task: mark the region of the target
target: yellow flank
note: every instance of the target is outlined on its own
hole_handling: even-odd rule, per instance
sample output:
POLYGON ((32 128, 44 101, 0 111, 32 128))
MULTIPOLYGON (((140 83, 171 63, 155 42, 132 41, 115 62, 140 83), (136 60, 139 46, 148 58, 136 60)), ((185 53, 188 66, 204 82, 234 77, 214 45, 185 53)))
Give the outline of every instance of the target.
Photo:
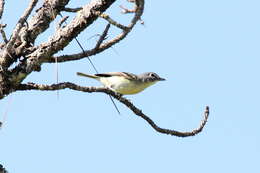
POLYGON ((136 94, 142 91, 146 88, 156 83, 156 81, 154 82, 143 82, 131 80, 129 80, 123 77, 117 76, 113 76, 111 77, 103 78, 99 78, 100 82, 105 86, 110 88, 115 91, 121 94, 126 95, 136 94))

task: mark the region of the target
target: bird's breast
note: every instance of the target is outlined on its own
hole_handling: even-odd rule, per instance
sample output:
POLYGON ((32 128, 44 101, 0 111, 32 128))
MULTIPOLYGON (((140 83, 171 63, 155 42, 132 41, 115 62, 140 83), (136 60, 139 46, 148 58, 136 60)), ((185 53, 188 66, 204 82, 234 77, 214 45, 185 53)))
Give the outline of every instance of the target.
POLYGON ((117 76, 111 76, 113 77, 100 78, 100 82, 105 86, 108 87, 121 94, 126 95, 136 94, 142 91, 146 88, 154 84, 156 82, 143 82, 139 81, 129 80, 123 77, 117 76))

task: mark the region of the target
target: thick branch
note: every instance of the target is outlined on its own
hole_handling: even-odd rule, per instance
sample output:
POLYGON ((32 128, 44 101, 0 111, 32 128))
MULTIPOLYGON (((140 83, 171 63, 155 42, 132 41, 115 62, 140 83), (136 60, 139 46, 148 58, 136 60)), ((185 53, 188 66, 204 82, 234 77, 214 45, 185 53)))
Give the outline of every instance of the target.
POLYGON ((8 42, 2 55, 1 54, 0 62, 0 66, 2 66, 2 68, 6 68, 14 62, 16 60, 11 60, 10 53, 12 49, 14 46, 14 44, 17 39, 21 29, 29 16, 31 14, 32 10, 35 6, 38 1, 39 0, 32 0, 27 8, 24 12, 22 16, 20 18, 17 24, 16 25, 15 29, 13 31, 9 41, 8 42))
POLYGON ((7 46, 7 51, 8 49, 9 44, 11 46, 13 46, 13 44, 17 38, 18 35, 25 22, 31 13, 36 4, 37 4, 38 0, 32 0, 29 5, 27 9, 26 9, 24 13, 20 18, 12 34, 9 42, 7 46))
POLYGON ((108 8, 109 8, 111 4, 115 2, 115 0, 92 0, 89 4, 85 5, 82 10, 78 12, 76 17, 68 24, 64 27, 59 29, 48 41, 41 44, 30 54, 27 56, 26 60, 22 62, 12 70, 12 81, 15 81, 17 83, 21 82, 25 77, 33 71, 40 71, 40 67, 42 63, 47 57, 51 57, 54 54, 63 49, 81 32, 94 22, 98 17, 96 14, 98 12, 104 12, 108 8))
MULTIPOLYGON (((129 25, 127 26, 120 25, 119 23, 116 23, 117 27, 123 29, 122 33, 121 33, 112 39, 106 42, 102 43, 98 49, 92 48, 94 49, 88 50, 84 50, 83 52, 75 54, 65 55, 54 57, 51 56, 47 57, 43 60, 43 62, 54 63, 56 58, 57 60, 57 62, 64 62, 77 60, 97 54, 105 50, 118 43, 123 39, 130 33, 132 29, 140 18, 142 16, 144 7, 144 0, 136 0, 136 3, 135 14, 129 25)), ((110 21, 111 24, 115 24, 115 21, 110 21)), ((101 15, 101 18, 103 13, 100 13, 97 15, 101 15)))
POLYGON ((208 119, 209 113, 209 107, 207 106, 205 111, 204 114, 204 118, 198 128, 193 130, 189 132, 181 132, 174 130, 162 128, 155 124, 153 120, 146 115, 138 108, 132 103, 121 95, 112 91, 107 88, 101 87, 84 87, 68 82, 63 82, 65 83, 61 83, 50 85, 46 85, 31 83, 25 84, 21 84, 17 86, 16 90, 24 91, 25 90, 34 90, 51 91, 64 89, 68 88, 74 90, 91 93, 94 92, 100 92, 105 93, 113 97, 122 103, 130 109, 134 113, 142 118, 147 122, 148 122, 151 127, 158 132, 175 136, 182 137, 194 136, 202 131, 208 119))
POLYGON ((43 6, 38 9, 37 9, 36 13, 28 22, 29 27, 28 30, 28 34, 29 34, 28 38, 29 38, 31 43, 34 43, 35 39, 42 33, 47 29, 49 28, 49 24, 53 21, 64 7, 65 6, 68 4, 69 0, 44 0, 43 6))
MULTIPOLYGON (((30 61, 33 60, 39 63, 45 58, 50 56, 55 53, 67 46, 73 38, 74 38, 82 31, 94 22, 98 17, 95 13, 97 12, 101 12, 101 13, 111 6, 110 5, 116 0, 110 0, 102 1, 92 0, 89 4, 83 7, 83 8, 73 20, 65 27, 61 29, 52 36, 48 42, 44 43, 43 42, 35 52, 31 54, 29 59, 28 64, 30 64, 30 61)), ((31 71, 33 69, 27 69, 27 71, 31 71)))
POLYGON ((32 0, 30 4, 21 17, 18 22, 15 29, 14 30, 10 40, 7 45, 0 58, 0 66, 7 68, 13 63, 21 56, 20 53, 22 53, 20 50, 26 52, 26 47, 32 45, 39 34, 40 34, 49 28, 49 24, 54 20, 59 13, 62 7, 63 8, 70 1, 68 0, 44 0, 44 2, 42 6, 37 10, 35 15, 29 20, 27 21, 28 16, 29 16, 37 2, 37 0, 32 0), (12 48, 14 45, 19 46, 19 50, 14 50, 12 48), (25 22, 27 27, 23 27, 25 22), (20 39, 17 38, 19 37, 20 39))
POLYGON ((4 9, 5 1, 4 0, 0 0, 0 19, 2 19, 2 17, 4 9))

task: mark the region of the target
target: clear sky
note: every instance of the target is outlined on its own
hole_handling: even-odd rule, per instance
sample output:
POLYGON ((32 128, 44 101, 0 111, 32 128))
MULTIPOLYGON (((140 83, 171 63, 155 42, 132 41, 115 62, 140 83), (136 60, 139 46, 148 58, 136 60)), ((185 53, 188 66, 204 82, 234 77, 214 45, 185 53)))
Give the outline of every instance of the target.
MULTIPOLYGON (((138 24, 134 30, 124 41, 110 49, 91 58, 100 72, 117 71, 126 71, 136 73, 153 71, 168 80, 156 84, 138 95, 127 96, 131 101, 160 126, 182 131, 188 131, 197 127, 202 119, 202 114, 205 106, 209 104, 211 112, 208 122, 202 133, 194 137, 180 138, 157 133, 142 119, 136 116, 123 105, 116 102, 123 115, 118 115, 107 95, 99 93, 83 93, 66 89, 59 92, 59 100, 56 92, 43 92, 39 91, 23 92, 17 92, 0 101, 0 119, 7 111, 7 119, 0 133, 0 162, 12 173, 24 172, 29 173, 56 173, 60 172, 67 173, 75 172, 112 173, 135 173, 144 172, 155 173, 159 172, 168 173, 176 172, 181 173, 209 173, 231 172, 242 173, 246 172, 259 173, 260 141, 259 125, 260 119, 260 108, 259 104, 260 96, 259 68, 260 46, 260 0, 255 0, 171 0, 166 1, 146 1, 143 18, 145 26, 138 24)), ((70 81, 85 86, 99 86, 98 82, 76 76, 75 72, 95 73, 86 59, 76 62, 59 64, 59 81, 70 81)), ((8 24, 6 31, 9 36, 18 18, 22 13, 29 1, 19 1, 19 10, 15 1, 6 1, 6 9, 2 22, 8 24)), ((40 73, 34 72, 24 82, 34 82, 48 84, 55 83, 55 64, 44 65, 40 73)), ((97 22, 95 26, 91 27, 78 37, 85 48, 89 48, 96 38, 88 39, 95 34, 101 33, 105 26, 105 22, 97 22)), ((132 15, 122 15, 118 6, 126 1, 118 1, 108 12, 114 18, 126 23, 132 15)), ((63 53, 76 53, 81 51, 74 41, 63 53)), ((55 29, 53 24, 48 33, 41 36, 36 44, 46 40, 55 29)), ((78 5, 71 3, 71 8, 78 5)), ((78 1, 80 5, 85 1, 78 1)))

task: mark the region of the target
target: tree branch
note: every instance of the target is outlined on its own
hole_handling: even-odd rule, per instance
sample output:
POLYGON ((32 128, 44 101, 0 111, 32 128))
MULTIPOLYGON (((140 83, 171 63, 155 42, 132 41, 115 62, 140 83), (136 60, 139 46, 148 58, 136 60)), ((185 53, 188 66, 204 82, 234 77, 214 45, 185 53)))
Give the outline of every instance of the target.
POLYGON ((4 31, 4 29, 6 26, 6 24, 0 24, 0 32, 3 40, 6 45, 8 42, 8 40, 4 31))
POLYGON ((38 1, 39 0, 31 0, 31 1, 28 7, 24 12, 22 16, 20 18, 12 34, 9 42, 7 46, 8 49, 8 45, 11 45, 12 46, 15 41, 16 40, 19 33, 24 24, 31 13, 33 9, 36 5, 38 1))
POLYGON ((27 75, 34 71, 40 71, 41 65, 45 58, 51 56, 61 50, 65 47, 81 32, 94 22, 98 17, 96 14, 97 11, 103 12, 113 4, 116 0, 92 0, 89 4, 85 5, 82 10, 78 12, 76 17, 68 24, 64 27, 59 29, 52 37, 50 37, 48 41, 43 43, 38 46, 34 48, 33 52, 32 52, 26 56, 26 60, 21 62, 13 69, 11 69, 12 75, 12 82, 20 83, 25 79, 27 75))
POLYGON ((50 85, 45 85, 32 83, 22 84, 18 85, 16 88, 17 91, 34 90, 48 91, 52 91, 64 89, 68 88, 74 90, 91 93, 94 92, 100 92, 105 93, 113 97, 122 103, 130 109, 134 113, 142 118, 155 130, 160 133, 162 133, 180 137, 184 137, 193 136, 201 132, 206 124, 208 119, 209 113, 209 107, 207 106, 204 113, 204 117, 199 127, 189 132, 182 132, 174 130, 162 128, 155 124, 155 122, 150 118, 146 115, 138 108, 132 103, 127 99, 125 98, 120 94, 116 93, 111 90, 107 88, 101 87, 84 87, 68 82, 63 82, 65 83, 61 83, 50 85))
POLYGON ((65 22, 66 24, 66 20, 70 17, 69 16, 66 16, 62 17, 62 18, 58 23, 57 28, 56 26, 56 31, 61 28, 62 28, 63 23, 65 22))
POLYGON ((9 56, 12 48, 14 47, 14 44, 18 37, 21 29, 29 16, 31 13, 36 4, 37 4, 38 0, 31 0, 31 1, 29 5, 20 18, 17 24, 16 25, 15 29, 13 31, 9 41, 8 42, 0 60, 0 65, 3 67, 1 68, 6 68, 15 60, 10 60, 11 57, 9 56))
POLYGON ((77 12, 83 9, 81 8, 83 7, 80 7, 76 8, 64 8, 61 10, 68 12, 77 12))
MULTIPOLYGON (((42 61, 45 63, 54 63, 56 58, 57 60, 57 62, 63 62, 79 60, 81 59, 95 55, 105 50, 118 43, 128 35, 131 31, 137 22, 141 17, 143 13, 144 5, 144 0, 137 0, 135 1, 136 5, 135 14, 133 18, 128 26, 120 26, 122 30, 123 29, 122 33, 121 33, 112 39, 106 42, 102 43, 98 49, 92 48, 94 49, 88 50, 84 50, 83 52, 75 54, 65 55, 57 56, 55 57, 51 56, 47 57, 42 61)), ((102 15, 102 13, 97 14, 100 15, 102 15)), ((113 23, 114 22, 110 23, 113 24, 113 23)))
POLYGON ((109 25, 108 23, 104 30, 102 34, 97 42, 97 43, 94 49, 98 49, 104 40, 105 40, 110 27, 110 23, 109 25))
POLYGON ((121 13, 125 14, 130 13, 134 13, 136 10, 136 8, 132 9, 125 8, 125 7, 121 5, 119 7, 122 9, 121 13))
POLYGON ((99 13, 99 17, 100 17, 106 20, 111 24, 123 30, 128 30, 129 28, 128 27, 121 24, 112 19, 110 16, 104 13, 100 14, 99 13))
MULTIPOLYGON (((125 6, 120 5, 119 7, 123 10, 121 11, 123 14, 130 13, 134 13, 136 10, 136 8, 137 10, 136 5, 134 9, 130 9, 123 7, 125 6)), ((136 3, 136 0, 126 0, 131 3, 136 3)))
POLYGON ((5 0, 0 0, 0 19, 2 19, 3 12, 4 10, 5 0))

